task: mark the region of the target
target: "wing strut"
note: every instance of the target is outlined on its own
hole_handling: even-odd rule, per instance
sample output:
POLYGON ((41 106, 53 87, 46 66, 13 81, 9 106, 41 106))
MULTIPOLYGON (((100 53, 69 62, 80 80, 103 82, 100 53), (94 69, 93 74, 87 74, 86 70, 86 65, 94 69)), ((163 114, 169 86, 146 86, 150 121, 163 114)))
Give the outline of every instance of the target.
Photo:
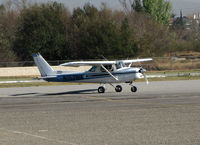
POLYGON ((112 77, 116 80, 118 81, 118 78, 111 74, 113 73, 109 72, 101 63, 101 67, 112 77))

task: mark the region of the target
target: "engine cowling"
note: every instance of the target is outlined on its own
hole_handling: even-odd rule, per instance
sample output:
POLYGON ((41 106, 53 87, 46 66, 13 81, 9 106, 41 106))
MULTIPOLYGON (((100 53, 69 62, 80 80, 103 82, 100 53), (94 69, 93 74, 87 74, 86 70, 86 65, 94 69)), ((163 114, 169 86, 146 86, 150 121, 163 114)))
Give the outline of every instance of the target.
POLYGON ((144 73, 146 72, 146 69, 142 68, 140 68, 138 72, 143 74, 144 73))

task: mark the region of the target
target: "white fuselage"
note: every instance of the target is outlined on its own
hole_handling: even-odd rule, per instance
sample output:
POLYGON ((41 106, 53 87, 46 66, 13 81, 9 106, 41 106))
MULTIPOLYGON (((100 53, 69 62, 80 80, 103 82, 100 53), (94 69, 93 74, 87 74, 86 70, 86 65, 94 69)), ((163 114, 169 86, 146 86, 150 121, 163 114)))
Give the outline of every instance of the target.
POLYGON ((137 79, 143 78, 143 74, 139 72, 140 68, 122 67, 124 68, 117 69, 113 71, 111 71, 111 74, 115 77, 113 77, 109 74, 106 72, 98 71, 100 70, 95 71, 91 70, 85 72, 67 73, 63 73, 58 75, 54 78, 45 79, 47 80, 45 81, 56 82, 76 82, 93 83, 118 83, 131 82, 137 79), (116 77, 117 79, 117 80, 115 79, 116 77))

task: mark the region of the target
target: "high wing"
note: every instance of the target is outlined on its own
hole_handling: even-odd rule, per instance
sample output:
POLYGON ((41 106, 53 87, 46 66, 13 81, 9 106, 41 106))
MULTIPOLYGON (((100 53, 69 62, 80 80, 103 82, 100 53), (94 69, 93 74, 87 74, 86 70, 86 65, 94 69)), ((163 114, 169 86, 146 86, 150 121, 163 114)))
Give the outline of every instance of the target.
POLYGON ((75 67, 82 66, 92 66, 96 65, 99 66, 104 65, 108 65, 117 64, 118 62, 122 62, 126 64, 134 63, 137 62, 141 62, 150 61, 153 59, 151 58, 147 58, 145 59, 141 59, 125 60, 109 61, 83 61, 71 62, 60 64, 60 66, 71 66, 75 67))
POLYGON ((60 66, 75 66, 73 67, 82 66, 87 66, 102 65, 108 65, 117 64, 118 62, 122 62, 126 64, 134 63, 139 62, 151 61, 154 59, 150 58, 145 58, 147 59, 141 59, 125 60, 109 61, 83 61, 71 62, 60 64, 60 66))
POLYGON ((122 60, 123 63, 128 64, 132 63, 141 62, 152 61, 154 59, 150 58, 146 58, 144 59, 140 59, 126 60, 122 60))
POLYGON ((87 66, 102 65, 109 65, 116 64, 116 61, 79 61, 77 62, 72 62, 61 64, 59 65, 64 66, 72 66, 76 67, 81 66, 87 66))

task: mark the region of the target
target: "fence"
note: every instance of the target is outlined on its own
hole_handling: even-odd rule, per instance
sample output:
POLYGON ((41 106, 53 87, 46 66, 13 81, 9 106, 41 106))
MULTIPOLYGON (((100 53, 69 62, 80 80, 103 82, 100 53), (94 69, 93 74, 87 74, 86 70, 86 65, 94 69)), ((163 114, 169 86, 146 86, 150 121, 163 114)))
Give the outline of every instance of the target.
MULTIPOLYGON (((31 66, 35 66, 35 65, 34 61, 17 61, 13 62, 0 62, 0 67, 24 67, 31 66)), ((59 60, 55 60, 53 61, 48 61, 49 64, 55 66, 56 66, 62 63, 68 62, 69 61, 59 60)))
MULTIPOLYGON (((185 57, 181 58, 173 57, 156 57, 152 59, 154 60, 150 62, 136 63, 133 64, 134 66, 141 67, 145 68, 149 70, 183 70, 196 69, 200 69, 200 57, 185 57)), ((20 62, 0 62, 0 67, 20 67, 35 66, 35 65, 33 61, 22 61, 20 62)), ((48 61, 49 64, 54 66, 58 66, 58 65, 66 62, 75 61, 79 61, 77 60, 57 60, 53 61, 48 61)))

